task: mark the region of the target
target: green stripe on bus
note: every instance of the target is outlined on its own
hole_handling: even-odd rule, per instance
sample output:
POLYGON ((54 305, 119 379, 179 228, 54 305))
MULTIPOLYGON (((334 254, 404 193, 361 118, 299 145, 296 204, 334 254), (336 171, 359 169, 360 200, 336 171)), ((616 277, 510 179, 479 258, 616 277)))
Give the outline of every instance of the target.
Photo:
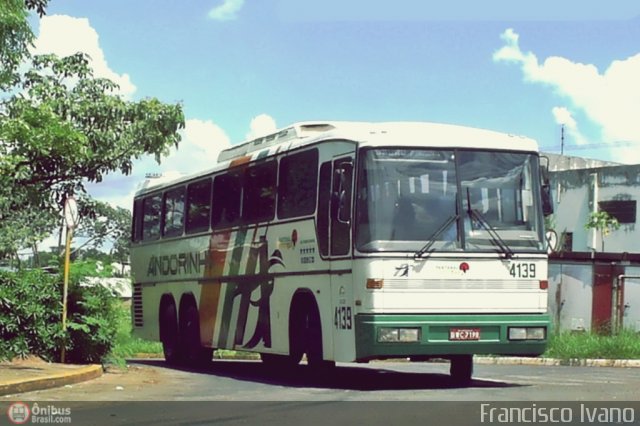
POLYGON ((548 335, 550 324, 550 316, 546 314, 492 314, 359 314, 355 316, 356 358, 362 360, 395 357, 450 355, 459 354, 483 354, 536 356, 542 354, 546 348, 547 340, 508 341, 508 327, 545 327, 548 335), (419 342, 378 342, 378 335, 381 328, 419 328, 419 342), (480 334, 479 340, 451 340, 449 334, 451 329, 478 329, 480 334))
MULTIPOLYGON (((220 331, 217 348, 227 348, 227 344, 231 319, 233 311, 233 304, 237 283, 229 282, 226 289, 221 317, 220 331)), ((242 226, 236 233, 235 241, 233 245, 231 258, 230 260, 229 275, 238 275, 240 271, 240 267, 247 233, 247 228, 242 226)))

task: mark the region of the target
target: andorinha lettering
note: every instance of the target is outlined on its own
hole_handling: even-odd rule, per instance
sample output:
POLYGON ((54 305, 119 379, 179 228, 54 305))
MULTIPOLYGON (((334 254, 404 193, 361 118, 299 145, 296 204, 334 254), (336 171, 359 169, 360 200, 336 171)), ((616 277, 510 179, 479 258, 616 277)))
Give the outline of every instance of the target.
POLYGON ((551 423, 572 423, 574 420, 584 424, 626 424, 635 422, 635 409, 630 407, 590 407, 584 404, 580 404, 578 409, 567 407, 559 407, 539 406, 533 402, 531 406, 511 407, 502 407, 487 403, 481 403, 481 423, 515 424, 528 423, 538 424, 551 423))
POLYGON ((147 272, 147 276, 168 275, 179 275, 198 274, 202 272, 202 269, 207 267, 210 263, 210 259, 207 251, 200 251, 196 252, 187 252, 168 255, 156 256, 150 256, 147 272))

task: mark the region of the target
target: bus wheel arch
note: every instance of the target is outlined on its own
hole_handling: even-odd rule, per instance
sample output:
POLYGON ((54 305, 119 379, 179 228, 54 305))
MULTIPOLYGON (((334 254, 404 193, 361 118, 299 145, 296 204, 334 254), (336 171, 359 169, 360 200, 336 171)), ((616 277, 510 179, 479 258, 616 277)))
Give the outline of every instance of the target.
POLYGON ((167 293, 162 295, 158 314, 159 316, 159 329, 160 339, 162 343, 164 356, 167 363, 172 364, 178 364, 182 359, 182 352, 180 343, 178 319, 178 313, 174 299, 172 295, 167 293))
POLYGON ((301 289, 294 294, 290 307, 289 326, 290 352, 292 359, 299 361, 303 354, 307 354, 307 361, 309 366, 316 368, 329 367, 336 364, 330 361, 324 361, 323 356, 322 326, 319 308, 315 297, 312 291, 308 289, 301 289))

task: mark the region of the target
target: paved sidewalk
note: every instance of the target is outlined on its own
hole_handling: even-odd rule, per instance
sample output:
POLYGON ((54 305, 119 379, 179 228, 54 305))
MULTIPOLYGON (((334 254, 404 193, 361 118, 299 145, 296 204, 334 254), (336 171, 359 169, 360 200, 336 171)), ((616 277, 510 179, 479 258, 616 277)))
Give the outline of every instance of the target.
POLYGON ((64 386, 100 377, 103 373, 103 369, 101 365, 79 365, 50 363, 34 357, 26 359, 0 363, 0 396, 11 395, 26 392, 64 386))
MULTIPOLYGON (((37 390, 59 387, 93 379, 99 377, 103 374, 103 367, 99 365, 78 365, 50 363, 37 358, 28 358, 28 359, 0 363, 0 396, 11 395, 37 390)), ((545 358, 499 357, 476 356, 473 361, 478 364, 523 365, 554 366, 614 367, 631 368, 640 368, 640 360, 583 359, 564 360, 545 358)), ((233 357, 225 356, 221 358, 235 358, 233 357)))

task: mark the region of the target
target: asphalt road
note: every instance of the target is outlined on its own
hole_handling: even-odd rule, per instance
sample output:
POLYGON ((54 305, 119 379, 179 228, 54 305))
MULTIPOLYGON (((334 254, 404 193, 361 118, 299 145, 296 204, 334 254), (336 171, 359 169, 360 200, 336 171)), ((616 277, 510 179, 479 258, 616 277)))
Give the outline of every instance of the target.
MULTIPOLYGON (((358 424, 423 424, 426 417, 432 420, 429 424, 491 424, 480 420, 481 403, 490 403, 497 407, 512 402, 526 406, 550 404, 572 406, 577 420, 581 408, 578 401, 600 401, 599 406, 608 406, 624 401, 635 401, 634 424, 640 424, 640 395, 640 369, 628 368, 561 367, 493 365, 476 365, 473 383, 465 387, 458 387, 449 379, 447 363, 378 362, 365 365, 350 364, 340 365, 330 373, 318 376, 301 366, 288 373, 270 371, 259 361, 215 361, 202 370, 168 368, 161 360, 133 361, 127 373, 111 372, 95 380, 63 388, 21 394, 17 398, 22 401, 44 401, 73 407, 73 424, 108 424, 204 424, 352 424, 357 419, 358 424), (80 401, 101 401, 88 404, 80 401), (135 401, 156 401, 143 404, 135 401)), ((574 424, 590 424, 580 420, 574 424)))

